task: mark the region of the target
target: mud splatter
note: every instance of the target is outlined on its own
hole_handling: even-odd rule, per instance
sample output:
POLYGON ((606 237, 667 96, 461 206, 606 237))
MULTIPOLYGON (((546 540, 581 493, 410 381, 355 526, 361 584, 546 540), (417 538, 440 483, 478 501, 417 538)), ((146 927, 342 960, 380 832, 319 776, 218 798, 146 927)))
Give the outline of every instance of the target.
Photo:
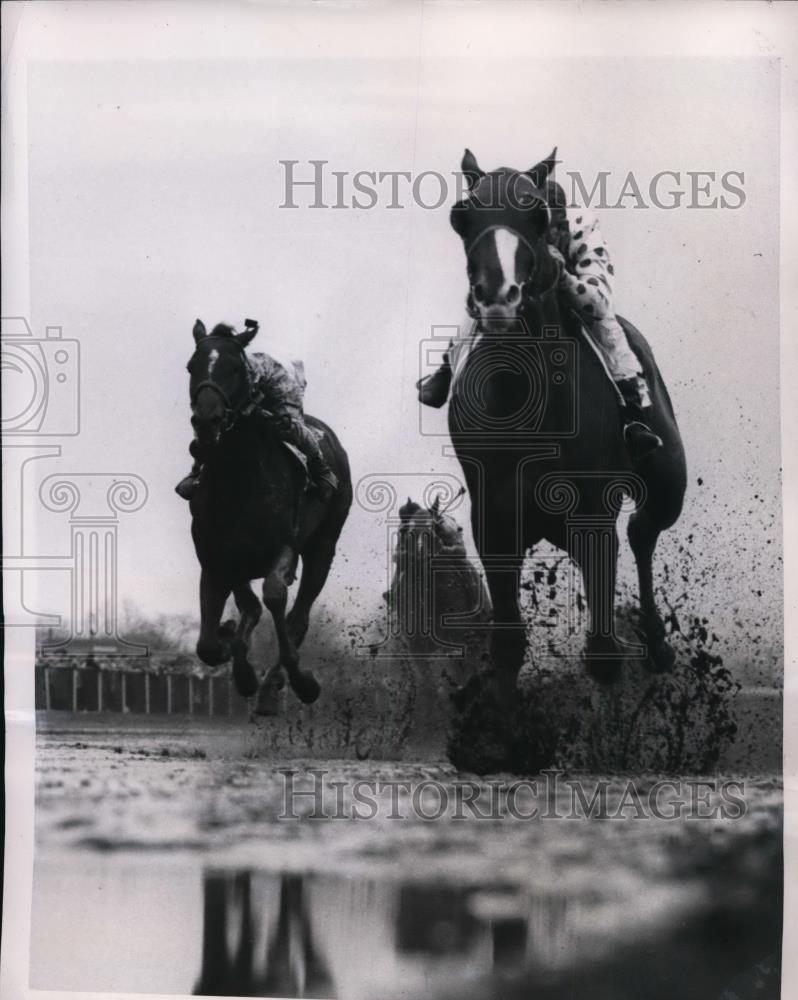
MULTIPOLYGON (((666 676, 647 673, 642 658, 629 655, 619 682, 611 688, 601 688, 587 677, 578 654, 583 638, 579 632, 546 638, 542 657, 540 639, 532 639, 530 655, 519 677, 519 698, 514 718, 508 720, 495 704, 488 672, 476 676, 458 696, 448 742, 449 759, 459 768, 480 773, 505 770, 534 774, 547 767, 596 771, 642 770, 670 773, 711 773, 738 730, 733 702, 741 687, 724 663, 721 642, 707 618, 671 608, 666 620, 666 637, 676 653, 676 667, 666 676)), ((559 578, 569 567, 560 559, 545 569, 535 568, 525 585, 535 617, 570 618, 564 606, 569 589, 559 578)), ((617 614, 618 635, 627 642, 637 643, 635 610, 628 598, 617 614)))

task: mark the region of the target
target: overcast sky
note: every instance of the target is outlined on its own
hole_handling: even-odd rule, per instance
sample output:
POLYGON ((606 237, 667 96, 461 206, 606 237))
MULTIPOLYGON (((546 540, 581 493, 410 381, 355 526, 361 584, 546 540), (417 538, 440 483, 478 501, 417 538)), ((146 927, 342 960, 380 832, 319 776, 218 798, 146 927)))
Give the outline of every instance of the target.
MULTIPOLYGON (((411 19, 392 29, 389 16, 358 58, 319 25, 291 38, 280 57, 268 11, 241 10, 242 57, 206 58, 147 58, 167 54, 136 34, 124 60, 70 58, 69 35, 57 54, 31 63, 28 87, 30 298, 33 329, 56 324, 82 345, 82 430, 41 473, 79 471, 135 472, 150 488, 146 507, 120 521, 120 593, 150 612, 194 611, 198 571, 190 539, 188 508, 171 490, 188 466, 189 418, 186 371, 193 319, 262 322, 256 346, 280 345, 304 359, 308 379, 307 410, 332 423, 349 452, 355 480, 376 472, 397 476, 399 495, 418 492, 434 473, 459 474, 455 460, 444 456, 445 412, 423 415, 429 434, 421 435, 415 392, 420 344, 434 326, 459 323, 466 288, 461 246, 447 223, 451 196, 440 209, 389 209, 384 185, 374 209, 311 210, 305 191, 295 194, 299 209, 284 209, 283 159, 299 160, 298 173, 310 176, 309 159, 329 160, 329 171, 437 171, 451 181, 467 144, 485 167, 530 165, 558 144, 563 170, 579 171, 587 181, 606 170, 611 196, 631 170, 644 189, 659 170, 681 171, 685 205, 675 210, 610 208, 598 213, 616 265, 616 306, 649 336, 666 377, 687 444, 691 482, 684 517, 661 550, 672 561, 690 531, 703 603, 766 629, 778 643, 779 615, 761 606, 778 602, 779 497, 778 380, 778 63, 768 59, 519 58, 494 46, 489 53, 441 59, 411 19), (745 203, 738 209, 689 209, 689 171, 744 172, 745 203)), ((356 595, 352 607, 372 605, 384 585, 385 521, 355 506, 344 532, 327 599, 356 595)), ((37 522, 45 546, 68 549, 64 516, 41 513, 37 522)), ((48 600, 63 600, 63 585, 47 585, 48 600)))

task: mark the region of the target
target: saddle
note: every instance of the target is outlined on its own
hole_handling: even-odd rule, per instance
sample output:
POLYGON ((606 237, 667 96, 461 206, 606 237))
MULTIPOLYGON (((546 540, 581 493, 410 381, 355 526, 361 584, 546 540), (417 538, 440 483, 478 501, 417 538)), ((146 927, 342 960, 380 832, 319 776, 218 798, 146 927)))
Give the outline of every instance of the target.
MULTIPOLYGON (((311 479, 307 459, 303 452, 296 446, 276 432, 275 435, 279 443, 292 458, 298 466, 303 476, 303 489, 306 489, 311 479)), ((264 419, 270 427, 274 428, 281 418, 263 405, 263 395, 259 392, 254 399, 254 411, 264 419)), ((306 425, 308 430, 320 441, 324 436, 323 430, 306 425)))

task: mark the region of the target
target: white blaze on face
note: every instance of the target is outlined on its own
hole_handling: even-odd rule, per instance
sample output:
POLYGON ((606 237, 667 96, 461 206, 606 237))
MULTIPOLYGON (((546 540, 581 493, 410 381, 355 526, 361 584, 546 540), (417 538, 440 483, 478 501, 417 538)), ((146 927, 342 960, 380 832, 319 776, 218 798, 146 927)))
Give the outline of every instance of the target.
POLYGON ((209 359, 208 376, 211 376, 219 357, 219 353, 217 349, 212 349, 209 354, 209 359))
POLYGON ((507 294, 509 288, 516 283, 516 256, 520 241, 518 235, 506 229, 500 228, 493 231, 497 255, 502 275, 502 285, 500 291, 503 297, 507 294))

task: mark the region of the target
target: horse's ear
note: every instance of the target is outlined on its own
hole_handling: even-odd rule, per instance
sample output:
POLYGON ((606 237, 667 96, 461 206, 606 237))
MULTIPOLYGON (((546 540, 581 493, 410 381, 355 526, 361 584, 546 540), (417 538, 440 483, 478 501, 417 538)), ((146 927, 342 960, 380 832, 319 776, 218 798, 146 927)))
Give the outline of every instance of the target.
POLYGON ((434 518, 436 519, 440 516, 439 512, 440 504, 440 494, 437 494, 430 509, 434 518))
POLYGON ((242 332, 235 335, 235 339, 242 347, 246 347, 254 338, 258 332, 259 328, 258 321, 247 319, 245 321, 245 330, 242 332))
POLYGON ((198 318, 195 322, 193 329, 193 336, 196 343, 198 344, 200 340, 207 336, 207 331, 205 326, 201 319, 198 318))
POLYGON ((465 231, 468 218, 468 205, 466 201, 458 201, 452 208, 450 212, 450 224, 457 234, 463 239, 465 239, 465 231))
POLYGON ((486 173, 478 166, 476 158, 470 149, 466 148, 461 164, 461 170, 466 180, 469 189, 473 188, 486 173))
POLYGON ((555 146, 550 155, 546 158, 525 172, 531 179, 536 188, 542 188, 549 176, 553 171, 557 162, 557 147, 555 146))

